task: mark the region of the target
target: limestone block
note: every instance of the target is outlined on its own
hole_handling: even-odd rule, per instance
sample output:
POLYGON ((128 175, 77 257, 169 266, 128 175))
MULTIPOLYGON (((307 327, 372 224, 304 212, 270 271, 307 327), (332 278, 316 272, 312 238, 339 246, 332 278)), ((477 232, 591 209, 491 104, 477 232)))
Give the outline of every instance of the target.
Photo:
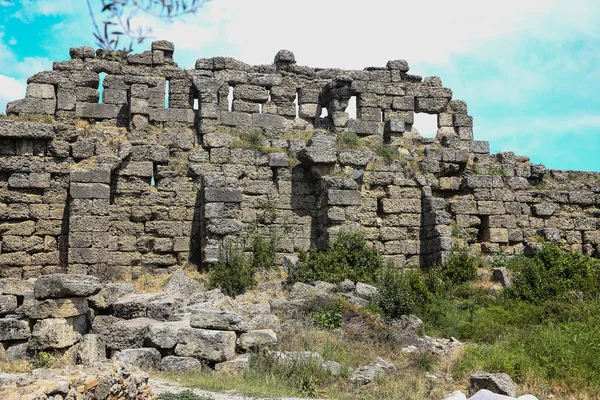
POLYGON ((191 327, 189 321, 173 321, 171 322, 166 322, 156 323, 149 326, 146 336, 146 343, 153 347, 165 349, 172 349, 176 346, 179 329, 191 327))
POLYGON ((204 200, 207 202, 213 202, 236 203, 242 203, 242 193, 240 189, 236 188, 211 188, 209 187, 204 189, 204 200))
POLYGON ((31 335, 31 333, 28 321, 12 318, 2 318, 0 321, 0 341, 27 340, 31 335))
POLYGON ((489 154, 490 152, 490 146, 489 142, 485 141, 477 141, 477 140, 472 142, 470 146, 470 150, 474 153, 479 154, 489 154))
POLYGON ((72 153, 74 159, 82 159, 89 158, 93 156, 95 151, 95 145, 93 141, 82 139, 84 140, 79 140, 71 145, 72 153))
POLYGON ((7 314, 13 314, 15 310, 16 310, 18 306, 17 297, 12 295, 0 295, 0 316, 3 316, 7 314))
POLYGON ((81 339, 81 335, 74 330, 73 326, 64 319, 44 319, 36 322, 33 328, 31 336, 28 343, 28 347, 35 350, 52 349, 59 349, 71 346, 81 339))
POLYGON ((77 349, 77 357, 78 363, 88 366, 92 366, 99 362, 106 360, 106 347, 104 342, 99 335, 93 334, 87 334, 82 337, 77 349))
POLYGON ((241 84, 234 87, 234 98, 242 100, 250 101, 255 102, 265 102, 269 99, 269 94, 267 90, 263 87, 254 85, 245 84, 241 84))
POLYGON ((73 182, 70 186, 70 194, 73 199, 110 199, 110 186, 106 184, 98 183, 89 183, 73 182))
POLYGON ((269 329, 265 329, 261 330, 255 330, 244 333, 241 334, 237 342, 239 348, 244 351, 257 350, 262 348, 273 347, 277 346, 277 336, 275 332, 269 329))
POLYGON ((126 176, 136 176, 146 178, 151 178, 154 174, 154 166, 153 162, 145 161, 147 162, 139 161, 132 161, 127 164, 119 171, 119 175, 126 176))
POLYGON ((112 89, 107 89, 105 88, 102 94, 102 104, 128 104, 127 92, 126 90, 112 89))
POLYGON ((421 113, 429 113, 431 114, 443 112, 445 110, 448 103, 448 98, 427 98, 417 97, 415 104, 415 111, 421 113))
POLYGON ((252 116, 252 126, 258 128, 275 129, 284 130, 288 128, 288 120, 284 117, 277 115, 261 114, 254 113, 252 116))
POLYGON ((201 369, 201 362, 196 359, 191 357, 166 356, 160 361, 159 368, 162 371, 185 372, 201 369))
POLYGON ((232 142, 232 138, 229 134, 215 133, 208 133, 202 136, 203 146, 207 148, 230 147, 232 142))
POLYGON ((133 146, 131 154, 131 160, 134 161, 148 162, 149 161, 162 163, 163 162, 169 162, 169 150, 165 146, 159 145, 151 145, 141 145, 133 146))
POLYGON ((139 348, 135 349, 125 349, 118 352, 115 358, 117 361, 130 364, 142 369, 148 370, 151 369, 157 369, 161 359, 161 355, 159 351, 154 348, 139 348))
POLYGON ((191 327, 195 328, 228 331, 245 331, 245 321, 242 315, 234 311, 224 310, 197 310, 192 315, 190 321, 191 327))
POLYGON ((474 117, 463 114, 455 114, 454 117, 454 126, 457 127, 473 127, 473 118, 474 117))
POLYGON ((309 141, 306 147, 300 150, 297 154, 297 158, 303 163, 308 165, 319 164, 332 164, 337 161, 335 137, 322 134, 315 134, 309 141))
POLYGON ((101 291, 95 295, 89 297, 88 300, 93 308, 101 309, 105 309, 111 306, 119 299, 125 295, 133 293, 134 289, 133 284, 112 283, 108 283, 103 286, 101 291))
POLYGON ((508 243, 509 240, 508 229, 504 228, 489 228, 489 234, 488 232, 489 237, 485 238, 490 242, 495 243, 508 243))
POLYGON ((77 316, 86 314, 89 310, 88 303, 86 299, 82 297, 77 297, 73 298, 49 299, 40 301, 33 299, 25 300, 23 304, 14 313, 33 319, 64 318, 77 316))
POLYGON ((85 297, 93 295, 99 292, 102 287, 98 279, 92 276, 71 274, 54 274, 43 276, 37 279, 35 283, 34 290, 35 298, 39 300, 50 298, 81 297, 85 297))
POLYGON ((162 296, 156 299, 149 302, 147 306, 147 317, 151 318, 156 320, 163 321, 167 320, 170 316, 176 313, 184 304, 183 297, 174 295, 172 296, 162 296))
POLYGON ((382 207, 382 211, 387 214, 406 213, 421 213, 421 201, 418 199, 382 199, 381 202, 382 207))
POLYGON ((285 153, 270 153, 268 156, 269 162, 269 166, 272 167, 288 167, 289 165, 289 158, 287 154, 285 153))
POLYGON ((32 98, 27 98, 18 100, 8 103, 6 109, 6 114, 21 114, 54 115, 56 107, 57 102, 55 100, 51 100, 32 98))
POLYGON ((242 228, 242 223, 237 219, 211 219, 206 225, 206 230, 212 234, 219 235, 225 235, 234 233, 239 232, 242 228))
POLYGON ((92 333, 97 334, 106 344, 108 348, 117 350, 131 348, 139 348, 143 346, 149 326, 158 322, 148 318, 136 318, 129 320, 125 320, 111 316, 104 316, 100 315, 95 317, 92 327, 92 333))
POLYGON ((84 47, 80 47, 70 48, 69 53, 71 58, 74 59, 80 59, 95 58, 95 52, 93 48, 89 46, 82 46, 84 47))
POLYGON ((26 90, 26 97, 41 99, 54 100, 56 99, 55 94, 55 89, 53 85, 46 84, 32 83, 28 83, 26 90))
POLYGON ((195 122, 196 115, 195 114, 195 110, 191 109, 169 108, 151 108, 149 111, 149 118, 151 122, 179 122, 183 123, 192 124, 195 122))
POLYGON ((190 328, 184 328, 179 331, 178 338, 178 343, 175 349, 175 355, 182 356, 192 357, 212 362, 222 362, 227 361, 235 357, 236 334, 232 331, 220 331, 190 328))
POLYGON ((99 102, 99 92, 96 88, 84 87, 75 87, 75 94, 78 102, 83 103, 90 103, 94 104, 99 102))
POLYGON ((11 344, 6 350, 4 359, 6 362, 10 362, 27 361, 27 342, 18 343, 12 342, 15 344, 11 344))
POLYGON ((559 210, 559 206, 557 204, 553 203, 538 203, 540 204, 535 204, 532 206, 532 210, 535 216, 549 216, 554 215, 555 212, 559 210))
MULTIPOLYGON (((377 135, 381 136, 384 132, 384 123, 380 122, 372 121, 364 121, 356 119, 348 120, 348 130, 353 132, 359 135, 377 135)), ((379 118, 376 119, 379 120, 379 118)))
POLYGON ((311 103, 307 104, 300 104, 299 107, 299 116, 302 118, 310 119, 311 118, 316 118, 317 116, 318 108, 318 104, 314 103, 315 104, 311 103))
POLYGON ((119 113, 119 109, 116 105, 112 104, 107 104, 87 103, 78 101, 75 108, 76 116, 81 118, 104 119, 116 119, 119 113))
POLYGON ((158 293, 131 293, 117 300, 112 304, 113 310, 113 315, 116 317, 128 319, 146 317, 148 304, 152 301, 164 294, 158 293))
POLYGON ((487 188, 500 188, 504 186, 503 182, 502 177, 498 176, 476 175, 472 175, 465 178, 464 182, 468 188, 474 189, 487 188))
POLYGON ((359 205, 361 201, 361 197, 360 192, 352 190, 339 190, 331 189, 327 191, 327 201, 329 205, 359 205))

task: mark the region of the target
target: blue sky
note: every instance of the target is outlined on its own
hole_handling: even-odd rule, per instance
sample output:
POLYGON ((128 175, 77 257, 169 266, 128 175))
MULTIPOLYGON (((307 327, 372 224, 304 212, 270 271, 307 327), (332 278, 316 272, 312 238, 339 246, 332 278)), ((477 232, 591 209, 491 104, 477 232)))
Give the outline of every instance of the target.
MULTIPOLYGON (((492 151, 514 151, 550 168, 600 171, 600 2, 593 0, 529 0, 489 2, 471 0, 402 2, 371 0, 367 2, 349 2, 345 0, 213 0, 197 14, 169 24, 144 15, 134 16, 134 24, 152 25, 154 37, 175 41, 175 58, 181 67, 192 68, 196 58, 219 55, 228 55, 252 64, 270 63, 278 50, 284 48, 293 50, 300 65, 362 69, 367 66, 384 65, 389 59, 407 59, 414 74, 440 76, 446 86, 454 90, 454 98, 465 100, 474 119, 474 132, 477 140, 490 140, 492 151)), ((94 44, 86 2, 77 0, 0 0, 0 110, 4 110, 6 102, 23 97, 27 77, 40 70, 50 69, 52 60, 67 60, 69 47, 94 44)), ((435 131, 434 121, 418 118, 415 124, 424 135, 435 131)), ((145 50, 151 44, 147 40, 137 50, 145 50)), ((101 0, 91 0, 98 8, 101 0)))

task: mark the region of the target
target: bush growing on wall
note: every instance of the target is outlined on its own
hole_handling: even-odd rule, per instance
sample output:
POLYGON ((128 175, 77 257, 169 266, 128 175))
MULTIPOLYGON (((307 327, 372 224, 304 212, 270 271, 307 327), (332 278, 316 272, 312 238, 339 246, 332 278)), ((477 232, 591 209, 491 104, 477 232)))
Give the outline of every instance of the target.
POLYGON ((403 315, 414 314, 421 314, 427 304, 431 301, 432 297, 425 283, 423 276, 419 271, 415 270, 398 271, 391 268, 386 268, 382 273, 379 279, 378 286, 379 291, 375 299, 375 303, 380 309, 384 319, 389 320, 396 319, 403 315))
POLYGON ((375 283, 379 272, 385 264, 378 251, 367 245, 361 233, 341 232, 336 241, 323 251, 312 248, 307 252, 301 252, 294 270, 290 272, 288 282, 292 283, 299 282, 309 283, 319 280, 331 282, 338 282, 348 279, 355 282, 375 283))
POLYGON ((508 263, 509 268, 515 272, 512 285, 505 290, 505 295, 511 298, 533 302, 537 302, 550 299, 558 299, 567 297, 578 292, 582 295, 596 295, 600 293, 600 261, 584 254, 564 251, 554 244, 544 244, 538 254, 530 258, 522 256, 511 258, 508 263))
POLYGON ((218 288, 224 293, 229 296, 236 296, 255 286, 256 282, 254 275, 255 269, 252 262, 247 256, 242 253, 241 249, 228 242, 222 247, 218 261, 209 271, 209 286, 212 288, 218 288))

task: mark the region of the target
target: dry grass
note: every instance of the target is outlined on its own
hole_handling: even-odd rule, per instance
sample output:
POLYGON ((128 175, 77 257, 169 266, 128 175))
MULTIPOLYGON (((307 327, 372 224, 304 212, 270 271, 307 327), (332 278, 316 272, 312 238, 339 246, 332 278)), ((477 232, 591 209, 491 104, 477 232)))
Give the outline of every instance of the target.
POLYGON ((0 362, 0 372, 5 373, 28 373, 31 369, 27 361, 18 361, 16 362, 0 362))

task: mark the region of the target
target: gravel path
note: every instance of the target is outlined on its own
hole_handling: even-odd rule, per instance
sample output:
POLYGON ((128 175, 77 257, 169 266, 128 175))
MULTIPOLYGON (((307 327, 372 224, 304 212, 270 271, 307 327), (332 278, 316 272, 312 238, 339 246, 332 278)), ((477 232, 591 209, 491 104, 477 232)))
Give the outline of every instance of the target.
POLYGON ((167 392, 177 393, 186 390, 190 390, 194 393, 201 396, 209 396, 216 400, 308 400, 305 398, 277 397, 264 398, 250 397, 237 394, 227 393, 218 393, 197 389, 188 388, 173 382, 169 382, 155 379, 149 379, 149 385, 156 394, 167 392))

